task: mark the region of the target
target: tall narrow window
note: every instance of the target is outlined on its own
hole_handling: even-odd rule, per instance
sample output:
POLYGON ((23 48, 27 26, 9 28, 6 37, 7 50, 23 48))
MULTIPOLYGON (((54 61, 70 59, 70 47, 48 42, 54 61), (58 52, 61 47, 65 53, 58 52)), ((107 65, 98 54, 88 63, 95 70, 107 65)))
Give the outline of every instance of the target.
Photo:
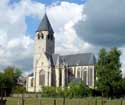
POLYGON ((80 68, 78 68, 77 71, 77 77, 80 78, 80 68))
POLYGON ((51 40, 53 40, 53 35, 51 35, 51 40))
POLYGON ((44 39, 44 35, 42 33, 41 35, 42 39, 44 39))
POLYGON ((84 71, 84 82, 87 86, 87 71, 84 71))
POLYGON ((88 76, 89 80, 89 86, 92 86, 92 74, 93 72, 91 67, 88 71, 88 74, 89 78, 88 76))
POLYGON ((73 69, 72 68, 68 68, 68 82, 72 82, 70 81, 74 78, 73 69))
POLYGON ((40 34, 38 34, 38 41, 40 38, 40 34))
POLYGON ((39 84, 43 86, 45 85, 45 71, 43 70, 42 69, 39 73, 39 84))
POLYGON ((47 38, 50 39, 50 35, 49 34, 47 38))
POLYGON ((33 87, 33 77, 31 80, 31 87, 33 87))

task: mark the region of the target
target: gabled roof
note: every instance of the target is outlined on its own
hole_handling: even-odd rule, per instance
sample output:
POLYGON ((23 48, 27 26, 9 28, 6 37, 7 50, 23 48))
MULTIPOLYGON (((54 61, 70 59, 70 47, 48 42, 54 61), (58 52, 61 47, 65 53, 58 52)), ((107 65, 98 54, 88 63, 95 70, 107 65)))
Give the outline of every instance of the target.
POLYGON ((95 56, 91 53, 83 53, 79 54, 75 54, 71 55, 62 56, 65 60, 66 64, 70 66, 75 66, 76 64, 76 66, 80 65, 78 66, 87 65, 92 65, 96 63, 96 61, 95 56))
POLYGON ((78 66, 89 65, 94 65, 96 62, 95 56, 91 53, 83 53, 79 54, 74 54, 70 55, 60 56, 57 54, 53 54, 52 57, 52 64, 55 65, 63 64, 64 63, 69 66, 76 66, 80 65, 78 66))
POLYGON ((37 32, 43 31, 47 31, 51 33, 55 33, 54 32, 48 18, 46 14, 45 14, 37 30, 37 32))
POLYGON ((33 75, 33 73, 32 73, 28 75, 28 77, 32 77, 33 75))

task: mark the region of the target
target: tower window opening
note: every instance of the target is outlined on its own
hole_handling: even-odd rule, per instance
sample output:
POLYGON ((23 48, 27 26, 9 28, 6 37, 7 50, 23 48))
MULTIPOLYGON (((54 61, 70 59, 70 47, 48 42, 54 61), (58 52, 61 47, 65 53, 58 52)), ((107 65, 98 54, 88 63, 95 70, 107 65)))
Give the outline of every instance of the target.
POLYGON ((50 35, 48 35, 48 39, 50 39, 50 35))
POLYGON ((40 39, 40 34, 38 34, 38 39, 40 39))
POLYGON ((51 34, 51 40, 53 40, 53 36, 51 34))
POLYGON ((41 35, 42 39, 44 39, 44 35, 43 34, 41 35))
POLYGON ((33 87, 33 77, 31 80, 31 87, 33 87))

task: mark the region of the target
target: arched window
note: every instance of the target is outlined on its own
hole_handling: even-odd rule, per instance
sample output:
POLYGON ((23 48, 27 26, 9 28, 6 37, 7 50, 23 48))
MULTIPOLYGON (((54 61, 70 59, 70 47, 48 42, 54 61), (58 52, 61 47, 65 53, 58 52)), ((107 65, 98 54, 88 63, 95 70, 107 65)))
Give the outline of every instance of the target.
POLYGON ((31 80, 31 87, 33 87, 33 77, 31 80))
POLYGON ((77 77, 80 78, 80 68, 78 68, 77 71, 77 77))
POLYGON ((72 79, 74 79, 73 69, 72 68, 68 68, 68 82, 71 82, 72 79))
POLYGON ((40 38, 40 34, 38 34, 38 41, 40 38))
POLYGON ((51 35, 51 40, 53 40, 53 35, 51 35))
POLYGON ((45 71, 43 70, 42 69, 39 73, 39 84, 43 86, 45 85, 45 71))
POLYGON ((42 34, 41 33, 41 38, 44 39, 44 35, 42 34))
POLYGON ((92 86, 92 81, 93 77, 92 79, 93 74, 92 76, 93 72, 92 68, 89 68, 88 73, 89 82, 89 86, 92 86))
POLYGON ((84 78, 84 82, 87 86, 87 71, 84 71, 84 76, 83 74, 84 78))
POLYGON ((49 34, 47 38, 50 39, 50 35, 49 34))

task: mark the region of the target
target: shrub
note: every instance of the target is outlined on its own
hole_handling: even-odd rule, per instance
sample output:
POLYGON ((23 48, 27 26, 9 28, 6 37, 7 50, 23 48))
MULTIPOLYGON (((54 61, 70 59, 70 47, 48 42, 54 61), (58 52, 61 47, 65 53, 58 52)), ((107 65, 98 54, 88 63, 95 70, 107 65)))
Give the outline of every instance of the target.
POLYGON ((55 87, 51 87, 45 86, 46 87, 42 87, 42 96, 45 97, 52 97, 56 96, 56 88, 55 87))
POLYGON ((91 90, 85 85, 83 81, 79 82, 81 83, 76 84, 73 82, 72 81, 69 85, 69 87, 65 87, 63 90, 62 87, 47 87, 49 86, 42 87, 42 96, 45 97, 56 97, 54 96, 59 97, 65 97, 63 96, 71 98, 75 97, 79 97, 90 96, 91 94, 91 90))
POLYGON ((26 92, 26 88, 22 86, 16 86, 16 87, 12 89, 12 93, 19 93, 17 94, 21 93, 25 93, 26 92))
POLYGON ((76 84, 73 82, 70 83, 69 87, 69 91, 70 95, 68 96, 73 97, 77 97, 90 96, 91 94, 91 92, 89 88, 85 85, 83 81, 81 81, 77 84, 76 84))

